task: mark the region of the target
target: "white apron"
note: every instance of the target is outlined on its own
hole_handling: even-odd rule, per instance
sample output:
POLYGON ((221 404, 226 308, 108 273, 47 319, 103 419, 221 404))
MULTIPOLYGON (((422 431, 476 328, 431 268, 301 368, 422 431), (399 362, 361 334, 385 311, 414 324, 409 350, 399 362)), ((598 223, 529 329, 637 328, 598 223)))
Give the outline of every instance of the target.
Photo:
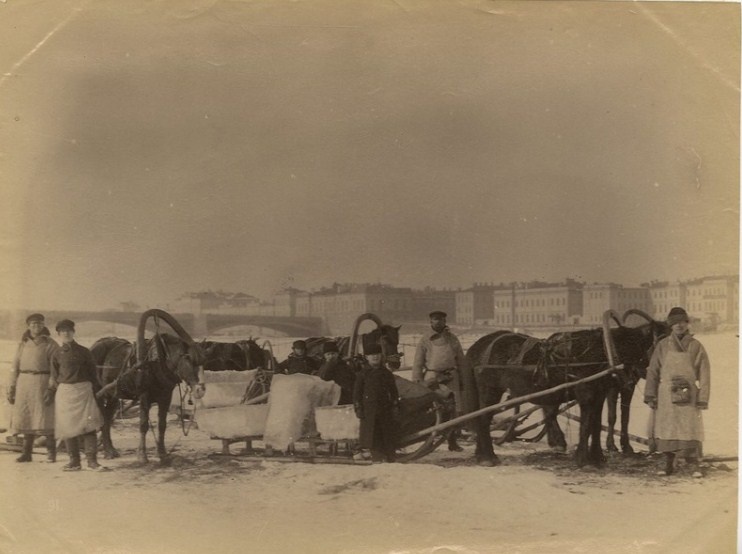
POLYGON ((21 372, 18 377, 15 402, 11 409, 10 429, 16 433, 52 436, 54 432, 54 407, 44 405, 44 394, 48 387, 49 373, 41 373, 21 372))
POLYGON ((698 388, 696 384, 697 377, 689 353, 669 350, 660 370, 660 377, 658 389, 658 404, 655 416, 654 437, 661 440, 704 441, 701 410, 696 407, 698 388), (686 404, 673 404, 671 398, 672 377, 684 377, 690 385, 690 402, 686 404))
POLYGON ((55 399, 55 438, 63 440, 70 439, 99 429, 103 423, 102 417, 93 393, 92 383, 85 381, 80 383, 70 384, 59 384, 55 399))

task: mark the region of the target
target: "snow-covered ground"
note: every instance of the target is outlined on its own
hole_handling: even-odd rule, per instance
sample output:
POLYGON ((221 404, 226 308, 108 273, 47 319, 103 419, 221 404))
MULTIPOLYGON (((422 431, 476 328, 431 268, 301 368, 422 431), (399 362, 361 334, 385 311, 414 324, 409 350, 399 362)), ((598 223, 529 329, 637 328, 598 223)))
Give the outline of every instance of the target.
MULTIPOLYGON (((513 443, 498 448, 504 465, 486 469, 472 464, 473 445, 466 444, 464 453, 451 453, 442 448, 414 464, 318 465, 210 457, 220 446, 195 428, 185 438, 173 421, 166 436, 174 457, 171 467, 137 465, 134 452, 137 440, 135 419, 118 421, 113 438, 124 456, 106 463, 114 471, 63 473, 64 454, 58 464, 15 464, 15 453, 0 452, 3 498, 0 508, 0 552, 293 552, 421 553, 666 552, 736 552, 737 461, 717 459, 737 456, 738 338, 730 333, 699 336, 712 360, 712 397, 706 420, 705 455, 710 458, 704 479, 692 479, 683 468, 673 477, 656 477, 661 459, 610 455, 606 468, 576 470, 569 456, 549 452, 545 443, 513 443)), ((631 432, 645 437, 646 416, 639 389, 634 400, 631 432)), ((573 445, 576 424, 560 419, 573 445)), ((12 344, 0 345, 4 360, 12 344)))

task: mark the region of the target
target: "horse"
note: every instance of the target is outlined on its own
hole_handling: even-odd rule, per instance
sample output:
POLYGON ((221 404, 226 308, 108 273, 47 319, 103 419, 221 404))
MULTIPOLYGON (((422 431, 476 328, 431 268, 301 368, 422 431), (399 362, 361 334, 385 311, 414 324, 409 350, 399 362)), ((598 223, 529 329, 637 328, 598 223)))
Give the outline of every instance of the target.
POLYGON ((98 394, 99 398, 109 395, 115 398, 138 400, 140 405, 140 440, 137 452, 139 462, 148 463, 146 448, 146 434, 150 427, 149 412, 153 403, 158 403, 158 433, 156 439, 157 452, 162 464, 166 464, 169 458, 164 443, 167 415, 171 403, 174 387, 184 380, 193 391, 196 398, 202 397, 205 389, 203 378, 203 358, 199 347, 173 335, 159 333, 143 344, 144 357, 139 363, 134 363, 134 356, 130 353, 115 380, 105 386, 98 394))
POLYGON ((262 348, 253 338, 237 340, 234 344, 238 346, 243 352, 246 362, 245 369, 270 368, 274 367, 277 363, 270 349, 265 347, 267 340, 262 348))
MULTIPOLYGON (((100 384, 104 387, 113 385, 125 366, 133 362, 134 352, 134 343, 120 337, 104 337, 96 341, 90 348, 92 354, 97 366, 97 374, 100 384)), ((119 457, 119 453, 113 445, 110 432, 118 404, 118 400, 113 396, 104 394, 97 399, 103 418, 103 425, 101 431, 101 440, 105 460, 119 457)))
MULTIPOLYGON (((649 323, 637 326, 644 334, 651 335, 652 346, 638 364, 632 364, 625 369, 628 378, 620 382, 614 382, 607 394, 606 402, 608 411, 607 417, 608 421, 608 430, 606 440, 606 450, 614 452, 618 451, 614 439, 615 426, 617 418, 617 405, 620 397, 621 414, 620 427, 620 442, 621 450, 624 454, 631 455, 634 451, 630 444, 628 431, 630 416, 630 407, 636 385, 639 380, 646 378, 646 371, 654 348, 659 340, 669 334, 671 328, 664 322, 655 320, 643 311, 635 309, 630 309, 622 316, 622 324, 625 325, 630 316, 636 315, 644 319, 649 323)), ((648 335, 643 342, 649 342, 648 335)))
MULTIPOLYGON (((474 384, 480 407, 497 404, 508 389, 513 397, 526 395, 596 374, 608 366, 609 358, 604 345, 604 329, 557 332, 544 340, 517 333, 498 331, 482 337, 469 348, 465 356, 474 369, 474 384), (495 369, 482 367, 487 365, 503 366, 495 369)), ((615 386, 614 379, 626 379, 622 372, 616 372, 614 377, 608 376, 539 398, 535 403, 543 408, 549 445, 566 452, 566 441, 556 419, 560 405, 574 398, 580 406, 580 421, 579 440, 575 455, 576 464, 581 467, 588 463, 600 466, 606 462, 600 443, 602 408, 609 390, 615 386)), ((627 367, 647 367, 647 353, 653 345, 652 333, 648 333, 645 328, 628 328, 623 326, 608 330, 618 358, 627 367)), ((497 460, 489 433, 477 432, 476 456, 480 462, 497 460)), ((479 429, 489 429, 492 414, 479 417, 486 422, 479 429)))
POLYGON ((253 338, 232 342, 220 342, 203 340, 199 345, 202 350, 204 358, 204 369, 208 371, 220 371, 225 370, 242 371, 252 369, 269 367, 271 353, 260 347, 253 338))

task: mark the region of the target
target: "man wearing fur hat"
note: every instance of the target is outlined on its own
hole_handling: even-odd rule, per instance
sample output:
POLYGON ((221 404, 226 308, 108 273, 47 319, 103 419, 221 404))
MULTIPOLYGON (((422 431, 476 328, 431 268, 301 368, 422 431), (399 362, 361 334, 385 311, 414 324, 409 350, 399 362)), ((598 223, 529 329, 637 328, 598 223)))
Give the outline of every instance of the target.
POLYGON ((367 364, 356 376, 354 387, 353 400, 356 415, 360 420, 359 452, 356 458, 391 462, 395 462, 398 420, 399 395, 394 376, 385 366, 383 353, 380 345, 375 344, 367 346, 364 353, 367 364))
POLYGON ((314 358, 307 355, 307 343, 303 340, 298 340, 293 342, 292 347, 292 353, 282 362, 278 364, 276 373, 291 375, 297 373, 301 373, 309 375, 316 375, 319 368, 319 362, 314 358))
POLYGON ((50 378, 52 356, 58 348, 57 343, 51 338, 42 314, 36 313, 28 316, 26 322, 28 329, 24 332, 13 362, 7 400, 13 407, 11 415, 10 427, 13 433, 23 434, 24 438, 22 455, 15 460, 19 462, 30 462, 32 458, 33 443, 36 436, 46 436, 48 462, 56 462, 56 451, 54 433, 54 416, 53 397, 49 396, 48 389, 50 378))
POLYGON ((64 440, 71 460, 64 468, 65 472, 81 470, 79 439, 84 443, 88 469, 95 470, 106 469, 97 462, 97 448, 96 431, 102 426, 103 420, 95 398, 95 391, 100 389, 95 361, 90 351, 74 341, 75 328, 72 320, 62 320, 55 326, 63 344, 55 353, 52 359, 52 371, 49 385, 51 394, 56 395, 55 412, 55 429, 57 437, 64 440))
POLYGON ((676 455, 683 455, 693 471, 694 478, 703 476, 697 469, 703 438, 703 427, 701 411, 707 409, 710 395, 710 365, 708 356, 703 346, 689 331, 689 316, 683 308, 673 307, 668 315, 667 322, 671 329, 671 334, 657 343, 647 370, 644 402, 654 410, 654 435, 658 452, 666 453, 666 468, 660 474, 669 475, 675 471, 676 455))
MULTIPOLYGON (((462 373, 465 369, 466 359, 461 345, 458 339, 449 329, 446 322, 447 313, 437 310, 429 314, 432 333, 430 331, 423 335, 417 346, 412 369, 412 381, 422 383, 446 397, 453 395, 457 416, 467 412, 464 402, 462 387, 463 379, 462 373)), ((451 431, 448 436, 448 448, 452 451, 463 451, 456 441, 457 431, 451 431)))
POLYGON ((339 351, 337 343, 332 340, 323 344, 323 354, 324 360, 319 369, 319 377, 326 381, 332 381, 341 387, 341 395, 339 401, 339 405, 353 403, 353 387, 355 379, 355 373, 341 357, 339 351))

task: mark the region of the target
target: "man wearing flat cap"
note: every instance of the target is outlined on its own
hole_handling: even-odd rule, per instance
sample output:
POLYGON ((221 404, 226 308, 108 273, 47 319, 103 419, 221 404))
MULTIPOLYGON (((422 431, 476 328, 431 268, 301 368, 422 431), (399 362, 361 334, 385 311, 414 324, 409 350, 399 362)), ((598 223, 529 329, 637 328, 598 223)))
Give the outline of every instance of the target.
POLYGON ((657 451, 666 453, 666 467, 662 474, 669 475, 675 471, 676 457, 682 454, 695 477, 702 477, 698 465, 704 435, 701 411, 707 409, 710 395, 710 362, 704 347, 689 331, 689 316, 683 308, 674 306, 668 314, 667 323, 671 329, 671 334, 658 342, 647 369, 644 401, 654 412, 654 435, 657 451))
POLYGON ((355 379, 355 373, 340 356, 338 345, 335 341, 328 341, 323 344, 323 356, 324 360, 319 369, 318 376, 325 381, 332 381, 341 387, 341 394, 338 404, 351 404, 353 401, 353 387, 355 379))
POLYGON ((13 362, 7 400, 13 406, 10 424, 11 432, 24 435, 23 452, 16 462, 30 462, 32 458, 33 444, 36 436, 46 436, 47 453, 47 461, 56 462, 56 451, 54 433, 54 413, 53 400, 47 392, 50 379, 52 358, 59 345, 51 338, 42 314, 36 313, 28 316, 26 322, 28 329, 24 332, 13 362))
MULTIPOLYGON (((465 367, 466 361, 462 347, 458 339, 447 326, 446 320, 447 314, 437 309, 429 314, 431 328, 432 332, 424 334, 417 346, 412 369, 412 380, 419 383, 423 383, 431 389, 446 397, 453 396, 456 408, 456 414, 460 415, 465 412, 464 401, 462 393, 462 373, 465 367)), ((450 432, 448 439, 448 446, 450 451, 461 451, 462 449, 456 442, 456 432, 450 432)))
POLYGON ((74 323, 70 320, 62 320, 56 324, 56 330, 63 344, 55 353, 52 359, 52 368, 49 386, 52 394, 56 396, 55 411, 55 429, 57 437, 64 440, 71 460, 63 469, 67 471, 76 471, 81 469, 79 442, 83 442, 89 470, 105 470, 97 461, 97 448, 96 431, 102 426, 103 420, 95 398, 95 392, 100 389, 95 361, 90 350, 74 341, 75 329, 74 323))
POLYGON ((298 340, 293 342, 292 347, 292 353, 282 362, 277 365, 276 373, 289 375, 299 373, 310 375, 317 375, 319 368, 319 364, 318 360, 307 355, 307 343, 303 340, 298 340))

